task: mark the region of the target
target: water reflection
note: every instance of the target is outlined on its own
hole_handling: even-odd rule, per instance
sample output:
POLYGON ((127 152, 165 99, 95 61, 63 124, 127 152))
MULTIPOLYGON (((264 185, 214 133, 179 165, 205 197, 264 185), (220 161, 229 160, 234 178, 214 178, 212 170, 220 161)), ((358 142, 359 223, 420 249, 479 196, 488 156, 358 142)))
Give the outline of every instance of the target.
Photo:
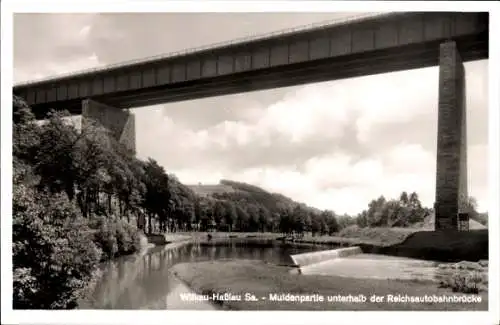
POLYGON ((293 264, 290 255, 315 250, 325 249, 325 247, 305 245, 300 246, 286 245, 268 242, 252 244, 233 242, 232 243, 202 244, 187 244, 173 248, 155 247, 139 254, 118 259, 102 266, 103 275, 91 296, 80 304, 81 308, 102 309, 141 309, 146 308, 163 309, 170 305, 175 305, 175 299, 179 299, 178 295, 174 297, 168 293, 176 292, 181 285, 176 279, 169 276, 169 268, 177 263, 212 260, 233 258, 244 259, 256 259, 278 264, 293 264))

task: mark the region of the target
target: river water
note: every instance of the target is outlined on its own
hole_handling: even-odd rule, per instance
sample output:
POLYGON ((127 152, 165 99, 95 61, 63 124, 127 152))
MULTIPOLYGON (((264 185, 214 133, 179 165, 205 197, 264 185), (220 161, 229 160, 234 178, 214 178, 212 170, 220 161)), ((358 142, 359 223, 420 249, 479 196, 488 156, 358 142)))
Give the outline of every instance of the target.
POLYGON ((180 300, 180 293, 186 293, 190 290, 169 274, 169 268, 178 263, 224 259, 251 259, 262 260, 276 264, 282 264, 289 265, 293 264, 290 255, 318 250, 329 249, 321 246, 284 244, 275 242, 247 243, 232 242, 228 243, 206 244, 194 243, 180 244, 176 247, 164 246, 154 247, 132 256, 123 257, 106 263, 101 268, 103 273, 91 295, 80 303, 80 309, 214 309, 210 304, 202 304, 190 305, 180 300))

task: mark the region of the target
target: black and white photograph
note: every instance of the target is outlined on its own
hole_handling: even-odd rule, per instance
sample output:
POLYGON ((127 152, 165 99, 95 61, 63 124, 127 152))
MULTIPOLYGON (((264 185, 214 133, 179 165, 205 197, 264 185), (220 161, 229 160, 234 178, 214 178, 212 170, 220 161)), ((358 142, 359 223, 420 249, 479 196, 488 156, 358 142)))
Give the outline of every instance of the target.
MULTIPOLYGON (((459 8, 459 3, 436 9, 374 10, 376 6, 323 10, 297 10, 298 1, 267 10, 248 3, 230 12, 213 0, 213 9, 186 9, 188 1, 171 10, 148 5, 138 11, 115 8, 90 11, 10 10, 11 44, 6 44, 2 30, 2 94, 2 311, 6 305, 13 325, 19 311, 70 310, 78 313, 100 311, 211 311, 221 315, 228 311, 289 311, 288 318, 301 311, 456 311, 482 313, 494 324, 498 316, 498 280, 498 202, 491 199, 498 194, 498 166, 492 165, 493 150, 497 150, 498 117, 491 92, 493 52, 493 10, 495 3, 459 8), (10 51, 12 61, 5 61, 4 51, 10 51), (8 283, 9 293, 4 295, 4 281, 8 283)), ((156 322, 176 324, 168 312, 156 322)), ((35 325, 44 319, 22 316, 35 325)))

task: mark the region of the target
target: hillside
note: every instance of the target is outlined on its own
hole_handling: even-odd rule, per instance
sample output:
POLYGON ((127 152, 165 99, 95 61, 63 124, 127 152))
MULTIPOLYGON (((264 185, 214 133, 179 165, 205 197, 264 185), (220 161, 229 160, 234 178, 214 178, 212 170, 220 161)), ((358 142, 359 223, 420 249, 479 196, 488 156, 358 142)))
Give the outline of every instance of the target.
MULTIPOLYGON (((293 208, 299 205, 301 205, 306 208, 305 204, 293 201, 293 200, 281 194, 275 193, 271 193, 257 186, 245 183, 228 180, 221 180, 219 184, 209 184, 187 185, 194 193, 202 197, 210 198, 227 201, 232 201, 235 203, 242 203, 262 206, 271 212, 273 212, 283 208, 293 208)), ((318 210, 307 206, 308 209, 315 210, 315 212, 321 212, 318 210)))
POLYGON ((200 184, 196 185, 187 185, 187 187, 191 189, 194 193, 202 197, 208 197, 218 193, 230 193, 235 191, 235 189, 231 186, 220 184, 214 184, 210 185, 206 184, 200 184))
POLYGON ((330 211, 322 211, 291 199, 281 194, 269 192, 259 187, 245 183, 228 180, 221 180, 219 184, 201 185, 186 185, 198 198, 197 208, 198 214, 194 218, 206 224, 207 220, 213 220, 215 224, 222 225, 228 229, 235 229, 249 231, 269 231, 290 233, 294 232, 311 231, 315 233, 331 234, 339 230, 339 223, 334 213, 330 211))

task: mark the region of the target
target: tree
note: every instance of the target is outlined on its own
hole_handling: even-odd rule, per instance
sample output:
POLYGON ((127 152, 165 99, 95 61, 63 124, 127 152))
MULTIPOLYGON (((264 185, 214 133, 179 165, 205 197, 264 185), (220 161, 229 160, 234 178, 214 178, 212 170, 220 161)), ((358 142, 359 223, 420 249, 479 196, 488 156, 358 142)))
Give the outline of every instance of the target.
POLYGON ((100 259, 101 253, 93 242, 89 229, 84 220, 80 217, 76 208, 64 195, 48 196, 41 196, 33 190, 23 185, 16 185, 13 192, 13 270, 14 308, 33 309, 75 308, 79 298, 97 265, 100 259))
POLYGON ((328 229, 328 234, 331 235, 339 231, 339 226, 336 217, 335 212, 328 210, 322 212, 323 217, 326 221, 328 229))
POLYGON ((214 205, 213 213, 215 224, 216 222, 217 227, 220 227, 224 218, 226 214, 224 203, 221 201, 216 201, 214 205))
POLYGON ((173 209, 169 186, 169 178, 162 167, 153 159, 149 159, 144 167, 145 171, 143 180, 146 186, 146 190, 144 202, 144 207, 148 213, 148 230, 151 234, 152 230, 152 224, 154 216, 158 216, 160 223, 160 229, 165 232, 169 212, 173 209))
POLYGON ((259 208, 259 217, 258 222, 259 226, 259 230, 262 232, 266 231, 271 223, 271 214, 265 207, 261 206, 259 208))
POLYGON ((341 230, 349 226, 356 224, 356 219, 346 214, 339 216, 336 217, 336 218, 338 225, 339 230, 341 230))
POLYGON ((39 146, 40 128, 36 122, 35 117, 31 110, 24 100, 14 95, 13 102, 13 156, 25 163, 33 163, 39 146))
POLYGON ((236 221, 238 217, 236 208, 234 204, 230 201, 224 201, 225 205, 225 217, 224 215, 225 224, 229 226, 229 231, 232 231, 233 225, 236 221))
POLYGON ((369 208, 368 208, 366 217, 367 219, 367 225, 370 227, 379 227, 388 225, 387 219, 387 215, 384 213, 383 209, 387 201, 384 196, 380 196, 377 200, 372 200, 369 204, 369 208))
POLYGON ((259 230, 259 209, 256 205, 252 204, 250 204, 247 209, 248 217, 248 226, 247 230, 250 231, 254 232, 259 230))
POLYGON ((409 202, 409 198, 407 192, 405 191, 403 191, 400 196, 399 202, 402 207, 406 207, 407 206, 409 202))
POLYGON ((247 231, 249 228, 249 221, 250 217, 249 214, 246 209, 239 205, 236 205, 237 217, 237 219, 236 224, 239 231, 247 231))
POLYGON ((488 214, 486 213, 479 213, 477 210, 478 205, 477 201, 474 197, 470 196, 464 200, 463 207, 462 205, 461 209, 469 214, 469 218, 476 221, 485 226, 489 225, 488 224, 488 214))
POLYGON ((313 237, 314 236, 318 233, 322 234, 325 232, 326 226, 324 215, 323 217, 322 214, 318 215, 312 214, 310 218, 311 220, 311 226, 310 230, 313 237))
POLYGON ((293 216, 292 218, 293 213, 290 209, 284 208, 282 208, 279 214, 279 228, 281 232, 287 235, 287 234, 291 234, 293 230, 293 216))

